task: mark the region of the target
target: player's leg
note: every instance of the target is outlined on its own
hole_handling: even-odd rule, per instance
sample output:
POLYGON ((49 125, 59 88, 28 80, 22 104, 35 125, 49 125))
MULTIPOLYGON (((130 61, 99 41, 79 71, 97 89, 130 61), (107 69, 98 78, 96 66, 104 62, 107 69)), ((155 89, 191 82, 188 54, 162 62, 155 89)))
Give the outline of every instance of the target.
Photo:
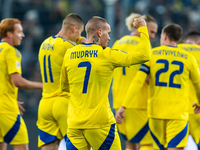
POLYGON ((197 144, 198 150, 200 150, 200 121, 199 117, 200 119, 200 114, 190 114, 189 117, 189 133, 192 137, 196 144, 197 144))
POLYGON ((165 141, 165 121, 161 119, 151 118, 149 118, 149 125, 150 133, 152 137, 153 141, 153 148, 156 150, 164 150, 165 148, 164 149, 165 141))
POLYGON ((90 146, 85 137, 83 133, 85 131, 82 129, 76 129, 68 128, 67 132, 67 136, 66 143, 67 150, 90 150, 90 146))
MULTIPOLYGON (((39 133, 38 140, 38 147, 42 149, 43 150, 57 150, 59 145, 59 143, 63 138, 57 120, 55 119, 53 115, 53 111, 55 111, 53 108, 55 103, 60 100, 56 97, 53 98, 43 99, 40 101, 38 112, 38 117, 37 124, 39 133)), ((57 111, 59 111, 58 109, 57 111)))
POLYGON ((58 125, 60 129, 62 137, 65 137, 65 141, 66 143, 67 135, 67 123, 68 109, 68 105, 69 97, 68 99, 65 95, 65 97, 59 97, 59 100, 55 101, 53 107, 53 116, 58 123, 58 125))
MULTIPOLYGON (((145 109, 127 109, 125 113, 126 119, 126 123, 125 127, 127 132, 127 135, 126 133, 129 142, 135 144, 135 147, 129 147, 133 149, 137 149, 136 144, 136 143, 140 143, 140 150, 153 150, 152 143, 152 139, 149 130, 148 119, 147 114, 147 110, 145 109)), ((127 148, 129 148, 128 146, 127 148)))
POLYGON ((6 150, 7 148, 7 144, 4 142, 0 142, 0 150, 6 150))
POLYGON ((184 148, 187 144, 188 135, 189 131, 188 126, 188 121, 186 120, 179 120, 174 119, 172 120, 167 120, 166 123, 166 146, 168 150, 180 150, 184 149, 184 148))
POLYGON ((116 124, 112 124, 105 127, 94 129, 88 129, 84 131, 84 135, 86 139, 91 146, 93 150, 121 150, 121 144, 120 139, 118 133, 116 124))
POLYGON ((13 149, 16 150, 28 150, 28 144, 23 144, 19 145, 13 145, 13 149))
MULTIPOLYGON (((14 150, 19 150, 17 149, 24 150, 28 150, 28 134, 26 126, 23 119, 20 115, 21 114, 2 114, 4 115, 0 115, 1 120, 0 121, 1 129, 3 140, 4 141, 0 140, 3 142, 5 142, 13 146, 14 150)), ((3 147, 5 147, 5 144, 3 143, 3 147)))

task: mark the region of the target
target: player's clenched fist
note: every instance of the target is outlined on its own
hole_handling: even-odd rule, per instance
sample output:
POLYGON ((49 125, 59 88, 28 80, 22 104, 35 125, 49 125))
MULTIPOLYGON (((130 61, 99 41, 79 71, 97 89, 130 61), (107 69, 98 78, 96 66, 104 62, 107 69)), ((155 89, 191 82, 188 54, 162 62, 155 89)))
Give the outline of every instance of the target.
POLYGON ((147 26, 146 22, 143 18, 139 17, 137 18, 135 18, 133 22, 133 26, 138 29, 138 28, 143 26, 147 26))

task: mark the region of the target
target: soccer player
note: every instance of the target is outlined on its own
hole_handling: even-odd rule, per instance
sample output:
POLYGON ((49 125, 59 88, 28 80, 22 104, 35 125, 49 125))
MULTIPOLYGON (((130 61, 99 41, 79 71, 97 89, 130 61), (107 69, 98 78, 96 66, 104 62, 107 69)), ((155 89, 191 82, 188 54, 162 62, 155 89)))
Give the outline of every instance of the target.
MULTIPOLYGON (((193 108, 192 105, 194 101, 198 101, 198 98, 197 98, 195 89, 191 81, 190 80, 190 84, 189 101, 189 133, 192 137, 197 145, 198 149, 199 150, 200 150, 200 118, 200 114, 194 114, 193 108)), ((188 33, 185 38, 184 43, 178 44, 178 47, 182 48, 190 53, 196 58, 198 65, 199 68, 200 66, 200 33, 196 31, 192 31, 188 33)))
POLYGON ((18 88, 23 89, 42 89, 43 85, 39 82, 33 82, 26 79, 22 77, 21 73, 21 54, 14 46, 20 45, 22 40, 24 36, 23 29, 21 25, 21 21, 17 19, 12 18, 8 18, 2 20, 0 24, 0 34, 1 38, 0 49, 0 82, 1 80, 0 89, 0 150, 6 150, 7 146, 6 142, 7 143, 13 145, 14 150, 28 150, 28 135, 26 126, 23 119, 20 115, 20 111, 19 108, 21 104, 20 102, 18 107, 17 100, 18 88))
POLYGON ((164 27, 162 31, 161 35, 160 44, 162 45, 153 49, 152 48, 151 59, 148 63, 142 64, 134 79, 131 84, 126 97, 116 115, 116 119, 118 123, 122 123, 124 114, 124 109, 128 106, 134 96, 139 90, 142 86, 148 74, 150 74, 149 91, 150 95, 148 101, 148 112, 150 132, 153 139, 153 145, 154 149, 159 150, 157 149, 163 150, 166 148, 169 150, 178 150, 182 149, 186 146, 188 137, 188 101, 189 95, 188 82, 190 78, 197 92, 198 97, 198 101, 194 103, 196 113, 200 112, 200 79, 197 62, 196 62, 194 57, 186 51, 176 46, 181 37, 182 33, 182 29, 179 25, 175 24, 171 24, 164 27))
POLYGON ((96 16, 91 18, 86 25, 86 33, 87 35, 86 42, 74 47, 66 52, 61 72, 61 89, 64 91, 70 91, 71 97, 69 102, 68 115, 67 146, 67 150, 84 150, 91 146, 94 150, 98 149, 111 150, 120 150, 121 146, 119 136, 117 132, 116 122, 110 107, 108 99, 108 94, 114 69, 117 67, 127 66, 148 61, 150 58, 150 42, 145 20, 141 18, 136 18, 134 21, 134 25, 140 33, 141 41, 138 47, 138 51, 133 53, 128 53, 115 49, 111 50, 107 45, 110 39, 109 34, 111 31, 109 23, 105 19, 96 16))
MULTIPOLYGON (((147 101, 148 97, 147 94, 148 84, 145 82, 141 90, 129 105, 125 111, 126 111, 123 123, 118 125, 119 131, 124 139, 126 143, 126 150, 136 150, 137 148, 136 143, 140 143, 140 150, 152 150, 152 141, 148 126, 147 107, 147 101)), ((134 28, 133 24, 134 18, 141 16, 147 22, 147 27, 150 39, 155 37, 155 35, 157 32, 157 24, 155 20, 152 16, 148 15, 144 15, 142 16, 139 14, 131 13, 126 19, 126 24, 129 30, 132 31, 131 35, 127 35, 123 36, 120 40, 116 41, 112 49, 120 49, 127 52, 137 51, 139 46, 140 38, 140 34, 137 29, 134 28)), ((120 107, 124 98, 129 87, 131 82, 139 69, 140 65, 135 65, 128 67, 121 67, 114 69, 113 87, 112 85, 113 97, 114 109, 117 111, 120 107)))
POLYGON ((65 138, 67 131, 67 119, 68 101, 70 96, 68 92, 62 92, 60 88, 60 74, 64 56, 67 50, 75 46, 77 40, 80 36, 83 30, 84 26, 83 20, 76 14, 72 13, 67 15, 63 21, 61 29, 57 35, 52 36, 48 38, 42 43, 40 48, 38 57, 40 65, 43 84, 43 91, 42 98, 39 104, 38 119, 37 124, 39 132, 39 139, 38 146, 43 150, 57 150, 61 139, 65 138))

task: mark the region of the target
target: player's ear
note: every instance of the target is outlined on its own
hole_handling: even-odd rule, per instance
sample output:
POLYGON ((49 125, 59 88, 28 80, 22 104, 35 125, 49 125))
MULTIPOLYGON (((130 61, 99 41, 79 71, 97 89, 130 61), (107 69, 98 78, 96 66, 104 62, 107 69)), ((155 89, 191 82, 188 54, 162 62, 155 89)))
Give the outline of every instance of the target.
POLYGON ((102 30, 100 28, 97 32, 98 37, 100 38, 102 34, 102 30))
POLYGON ((7 37, 10 37, 11 38, 13 34, 12 32, 8 31, 7 33, 7 37))
POLYGON ((164 38, 166 41, 168 37, 166 33, 164 33, 164 38))
POLYGON ((76 26, 72 26, 71 29, 73 33, 75 32, 78 27, 76 26))

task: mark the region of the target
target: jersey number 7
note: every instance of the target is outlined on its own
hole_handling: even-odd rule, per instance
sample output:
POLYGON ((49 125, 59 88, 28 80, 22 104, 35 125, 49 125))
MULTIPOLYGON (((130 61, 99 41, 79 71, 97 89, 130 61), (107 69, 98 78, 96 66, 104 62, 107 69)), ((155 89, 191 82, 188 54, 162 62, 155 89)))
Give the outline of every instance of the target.
POLYGON ((78 67, 86 67, 85 79, 84 80, 83 89, 82 93, 87 93, 88 82, 89 80, 91 69, 91 63, 89 62, 83 62, 79 63, 78 67))

